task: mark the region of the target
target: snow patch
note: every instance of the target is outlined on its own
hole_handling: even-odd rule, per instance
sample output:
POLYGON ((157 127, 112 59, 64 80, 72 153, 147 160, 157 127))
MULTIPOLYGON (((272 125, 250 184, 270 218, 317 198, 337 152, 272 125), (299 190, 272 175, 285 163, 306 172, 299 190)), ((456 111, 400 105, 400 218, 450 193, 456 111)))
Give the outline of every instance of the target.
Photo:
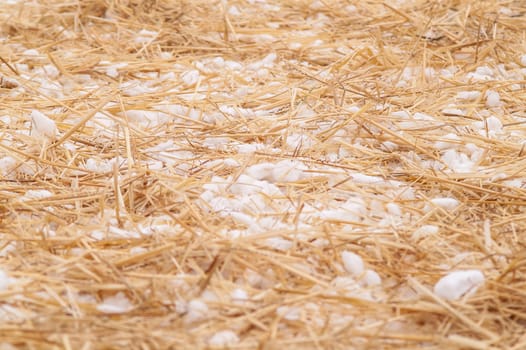
POLYGON ((447 300, 456 300, 465 295, 470 295, 476 292, 476 291, 484 282, 484 276, 482 272, 478 270, 461 270, 457 271, 454 271, 443 277, 435 284, 434 291, 436 295, 447 300))
POLYGON ((133 306, 129 300, 123 292, 116 293, 116 295, 104 298, 103 303, 97 305, 97 310, 107 314, 119 314, 126 313, 132 310, 133 306))
POLYGON ((52 140, 56 138, 58 131, 57 127, 54 121, 39 111, 33 109, 30 115, 32 128, 32 131, 31 135, 35 138, 39 139, 43 138, 52 140))
POLYGON ((343 262, 344 269, 349 273, 350 273, 355 276, 359 276, 363 274, 364 270, 364 264, 362 258, 356 254, 348 251, 345 251, 341 253, 341 257, 343 262))
POLYGON ((226 347, 233 346, 239 342, 239 338, 236 333, 230 330, 224 330, 216 333, 209 339, 208 344, 213 347, 226 347))
POLYGON ((453 198, 445 197, 439 197, 431 200, 431 203, 435 206, 440 207, 446 210, 451 211, 457 208, 460 204, 458 200, 453 198))

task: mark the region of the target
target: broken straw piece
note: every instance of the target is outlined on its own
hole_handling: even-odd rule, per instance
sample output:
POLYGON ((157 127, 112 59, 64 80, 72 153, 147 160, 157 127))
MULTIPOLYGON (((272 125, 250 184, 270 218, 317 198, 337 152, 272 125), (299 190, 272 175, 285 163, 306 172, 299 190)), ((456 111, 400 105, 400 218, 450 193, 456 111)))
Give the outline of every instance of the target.
POLYGON ((57 127, 54 121, 39 111, 33 109, 30 115, 32 127, 32 136, 36 138, 40 138, 55 139, 58 132, 57 127))
POLYGON ((434 288, 435 295, 447 300, 456 300, 465 295, 472 295, 484 281, 484 276, 482 272, 478 270, 461 270, 457 271, 454 271, 443 277, 437 282, 434 288))

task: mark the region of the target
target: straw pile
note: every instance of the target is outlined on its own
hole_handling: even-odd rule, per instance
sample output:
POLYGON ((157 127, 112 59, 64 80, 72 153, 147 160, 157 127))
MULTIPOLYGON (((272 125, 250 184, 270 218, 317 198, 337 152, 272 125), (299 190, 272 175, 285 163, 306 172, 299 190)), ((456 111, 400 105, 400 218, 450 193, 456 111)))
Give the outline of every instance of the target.
POLYGON ((236 0, 228 1, 10 0, 0 6, 1 27, 0 206, 1 219, 0 348, 131 349, 195 348, 270 349, 526 349, 525 239, 526 99, 526 8, 522 1, 286 1, 236 0))

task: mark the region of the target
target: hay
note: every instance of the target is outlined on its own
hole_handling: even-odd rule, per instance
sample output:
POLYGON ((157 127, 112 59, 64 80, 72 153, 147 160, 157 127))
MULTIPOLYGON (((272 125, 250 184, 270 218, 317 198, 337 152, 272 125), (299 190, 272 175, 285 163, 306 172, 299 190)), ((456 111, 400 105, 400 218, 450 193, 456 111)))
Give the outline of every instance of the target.
POLYGON ((356 349, 521 349, 526 347, 525 240, 525 131, 526 7, 519 1, 402 1, 396 5, 378 1, 357 2, 333 1, 125 1, 91 0, 75 2, 49 1, 10 1, 1 6, 0 90, 2 94, 0 124, 0 261, 0 347, 87 349, 109 348, 356 349), (474 269, 482 271, 485 282, 456 300, 446 300, 432 287, 450 271, 474 269), (37 110, 49 119, 32 120, 37 110))

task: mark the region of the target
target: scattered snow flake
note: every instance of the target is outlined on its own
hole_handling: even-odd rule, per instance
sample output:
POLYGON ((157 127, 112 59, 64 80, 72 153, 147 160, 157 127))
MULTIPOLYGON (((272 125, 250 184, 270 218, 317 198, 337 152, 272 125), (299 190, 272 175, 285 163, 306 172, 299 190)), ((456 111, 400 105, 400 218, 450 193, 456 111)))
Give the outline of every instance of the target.
POLYGON ((41 54, 40 53, 38 50, 34 49, 28 49, 23 52, 24 57, 25 56, 37 57, 41 54))
POLYGON ((381 285, 381 277, 374 271, 369 269, 365 271, 364 281, 367 286, 371 287, 381 285))
POLYGON ((90 158, 86 161, 85 166, 85 168, 90 171, 101 173, 107 173, 113 171, 113 164, 118 161, 118 165, 120 164, 121 160, 121 159, 114 158, 110 160, 100 160, 92 158, 90 158))
POLYGON ((240 16, 242 14, 238 8, 237 6, 233 5, 231 6, 230 6, 228 10, 228 14, 234 16, 240 16))
POLYGON ((155 31, 150 31, 145 29, 141 29, 143 30, 139 31, 134 39, 134 42, 138 44, 145 44, 155 40, 159 33, 155 31))
POLYGON ((130 80, 132 81, 127 81, 120 84, 120 88, 123 94, 129 96, 136 96, 148 94, 156 92, 158 90, 155 88, 153 88, 147 85, 147 83, 136 80, 130 80))
POLYGON ((285 319, 291 321, 295 321, 300 319, 301 315, 301 309, 297 307, 281 306, 276 309, 276 313, 285 319))
POLYGON ((7 273, 5 271, 1 270, 0 271, 0 291, 3 291, 7 289, 9 285, 13 283, 15 281, 13 278, 9 277, 7 273))
POLYGON ((56 138, 58 131, 57 127, 54 121, 39 111, 33 109, 30 115, 32 127, 32 131, 31 135, 36 138, 44 138, 52 140, 56 138))
POLYGON ((2 158, 0 158, 0 173, 2 176, 6 176, 11 175, 11 174, 15 169, 18 163, 15 159, 10 156, 6 156, 2 158))
POLYGON ((424 225, 415 230, 411 236, 411 239, 415 240, 419 240, 428 236, 437 234, 439 232, 439 228, 437 226, 433 225, 424 225))
POLYGON ((304 164, 298 161, 292 160, 284 160, 272 165, 271 176, 269 180, 273 182, 295 182, 305 177, 303 172, 306 168, 304 164))
POLYGON ((499 118, 494 116, 490 116, 483 121, 478 121, 471 124, 474 129, 477 130, 480 135, 490 137, 492 138, 497 136, 498 134, 502 132, 503 125, 499 118))
POLYGON ((434 291, 436 295, 447 300, 456 300, 465 295, 470 295, 476 292, 479 286, 484 283, 484 274, 479 270, 460 270, 458 271, 454 271, 443 277, 435 284, 434 291))
POLYGON ((256 143, 251 143, 247 144, 243 144, 235 145, 235 149, 239 152, 237 153, 245 154, 249 154, 264 150, 265 149, 265 145, 256 143))
POLYGON ((129 64, 125 62, 119 62, 121 63, 110 64, 105 67, 105 74, 112 78, 117 78, 119 75, 119 69, 126 67, 129 64))
POLYGON ((392 116, 403 119, 408 119, 412 116, 406 111, 395 111, 391 113, 392 116))
POLYGON ((441 110, 441 111, 444 115, 459 116, 465 116, 465 112, 464 110, 452 107, 448 107, 441 110))
POLYGON ((398 204, 394 203, 391 202, 386 205, 387 212, 392 215, 397 216, 402 216, 402 212, 400 207, 398 204))
POLYGON ((385 141, 382 143, 382 147, 385 151, 390 152, 395 152, 399 148, 397 144, 393 142, 389 141, 385 141))
POLYGON ((447 150, 441 158, 443 162, 447 165, 449 169, 456 173, 464 173, 473 172, 475 164, 466 154, 458 152, 453 149, 449 149, 451 150, 447 150))
POLYGON ((486 93, 486 106, 490 108, 495 108, 500 106, 501 105, 500 96, 498 92, 492 90, 488 90, 486 93))
POLYGON ((199 80, 200 79, 200 75, 199 71, 194 69, 194 70, 187 71, 182 73, 181 76, 182 81, 184 82, 187 87, 195 85, 199 80))
POLYGON ((276 60, 277 56, 275 53, 271 53, 269 54, 259 61, 257 61, 246 66, 247 70, 257 71, 262 68, 271 68, 274 64, 275 59, 276 60))
POLYGON ((233 302, 237 303, 244 302, 248 300, 248 294, 245 290, 240 288, 236 288, 236 289, 232 291, 230 296, 231 296, 233 302))
POLYGON ((360 276, 364 271, 364 264, 362 258, 356 254, 348 251, 345 251, 341 253, 341 257, 343 262, 344 269, 349 273, 350 273, 355 276, 360 276))
POLYGON ((503 182, 504 185, 510 187, 518 188, 522 188, 523 182, 522 180, 518 179, 514 179, 512 180, 508 180, 503 182))
POLYGON ((228 167, 239 167, 242 165, 235 159, 231 158, 227 158, 223 160, 223 164, 228 167))
POLYGON ((292 243, 294 242, 278 237, 271 237, 266 240, 266 245, 274 249, 282 251, 286 251, 292 248, 294 244, 292 243))
POLYGON ((239 342, 239 338, 236 333, 230 330, 224 330, 216 333, 209 339, 208 344, 213 347, 224 347, 233 346, 239 342))
POLYGON ((353 179, 356 183, 365 184, 370 184, 385 183, 384 179, 380 177, 367 175, 360 173, 355 173, 351 175, 353 179))
POLYGON ((209 311, 207 304, 203 301, 198 299, 194 299, 187 304, 187 313, 185 316, 185 323, 192 323, 200 321, 206 319, 208 315, 209 311))
POLYGON ((53 193, 47 190, 29 190, 19 199, 22 201, 36 200, 45 198, 53 196, 53 193))
POLYGON ((96 306, 98 310, 104 313, 111 314, 119 314, 126 313, 132 310, 133 306, 129 300, 123 292, 120 292, 112 296, 104 298, 104 302, 96 306))
POLYGON ((441 140, 436 142, 434 145, 435 148, 439 150, 445 150, 457 147, 460 143, 460 137, 456 134, 450 133, 441 137, 441 140), (450 140, 454 142, 449 142, 450 140))
POLYGON ((439 197, 431 200, 431 203, 436 206, 440 207, 446 210, 452 210, 456 209, 459 205, 459 201, 456 199, 448 197, 439 197))
POLYGON ((472 101, 476 100, 481 96, 481 92, 479 91, 462 91, 457 93, 456 98, 458 99, 472 101))
POLYGON ((309 135, 305 134, 293 133, 294 134, 289 134, 286 139, 286 143, 289 148, 295 150, 299 149, 303 150, 312 148, 313 144, 314 146, 314 141, 309 135))
POLYGON ((477 81, 488 81, 493 80, 495 79, 495 75, 494 71, 490 68, 486 66, 482 66, 476 68, 475 72, 471 72, 466 75, 466 77, 469 81, 471 79, 477 81))
POLYGON ((162 112, 157 111, 141 110, 129 110, 125 112, 125 114, 129 121, 141 124, 146 127, 153 127, 165 124, 170 120, 170 117, 166 114, 162 112))

